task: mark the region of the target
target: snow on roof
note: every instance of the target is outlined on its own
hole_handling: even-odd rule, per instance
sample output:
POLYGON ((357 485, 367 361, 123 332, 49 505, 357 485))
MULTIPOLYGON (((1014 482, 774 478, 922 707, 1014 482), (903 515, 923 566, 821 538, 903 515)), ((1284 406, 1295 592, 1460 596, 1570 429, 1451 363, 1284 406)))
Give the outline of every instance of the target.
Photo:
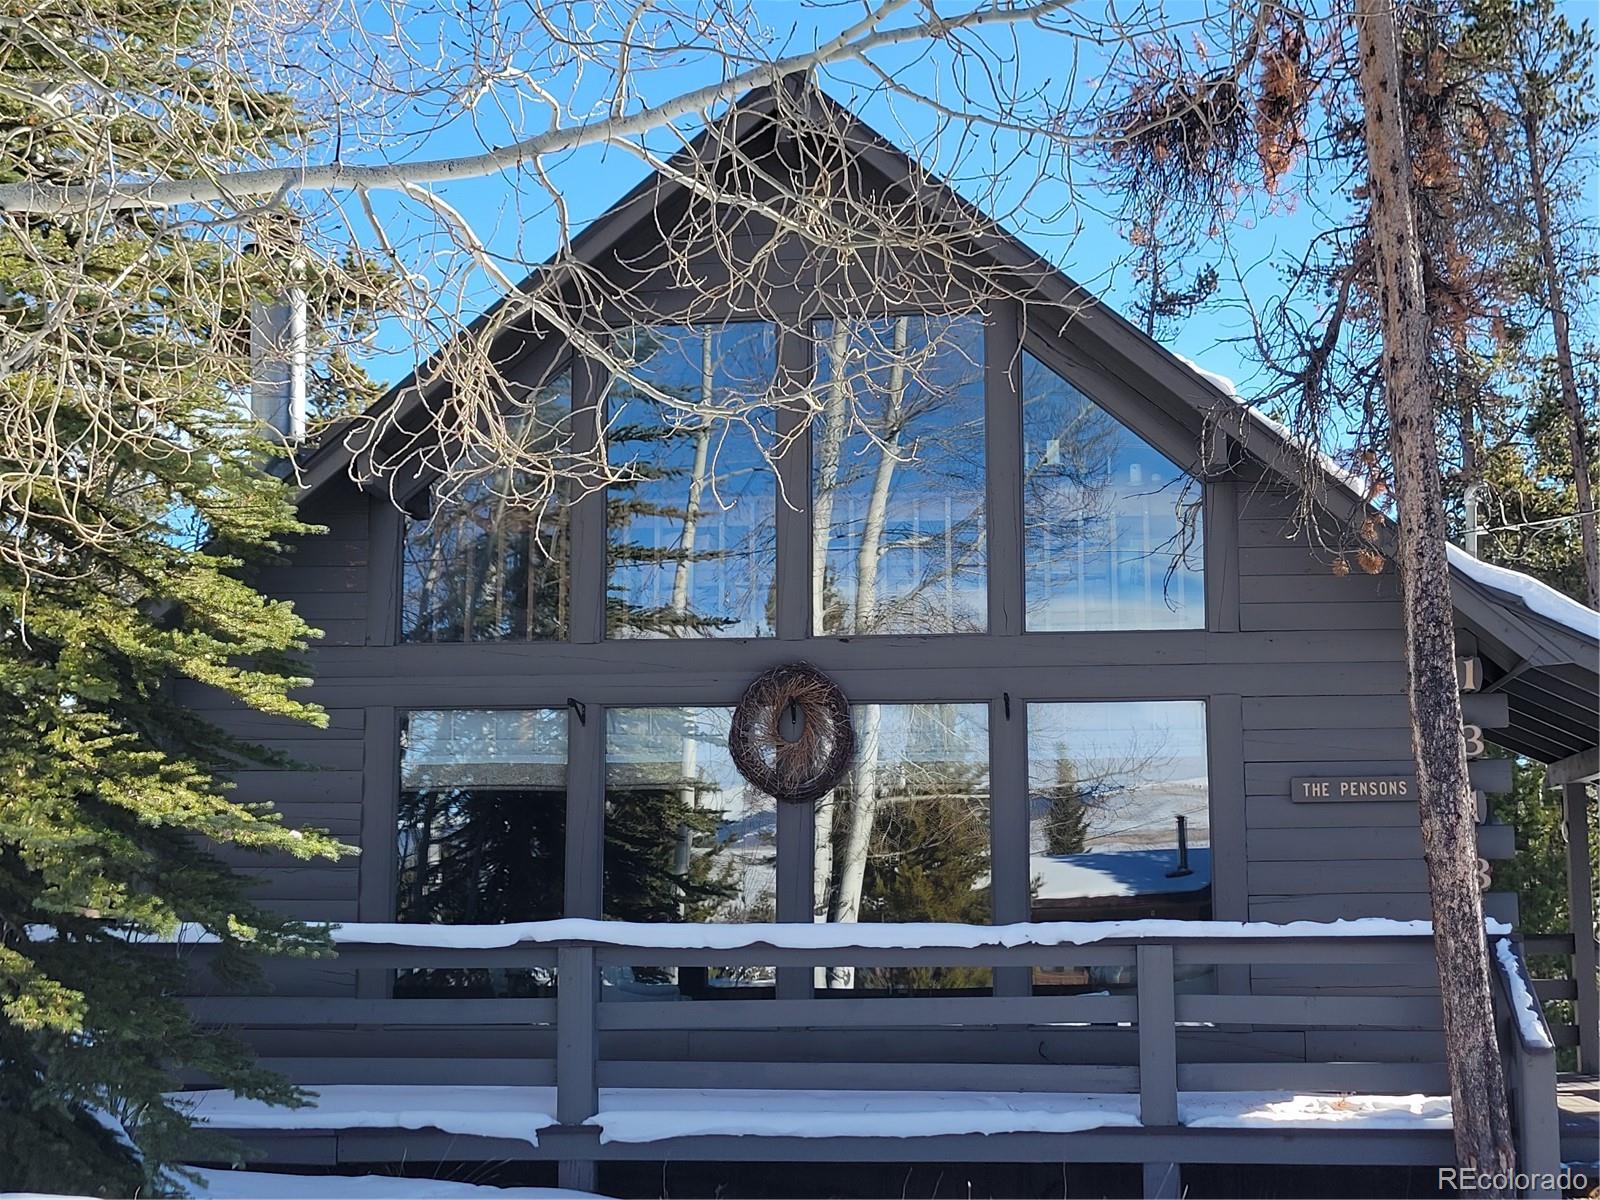
MULTIPOLYGON (((1540 581, 1520 572, 1481 561, 1457 546, 1448 545, 1450 566, 1485 586, 1520 599, 1534 613, 1589 638, 1600 639, 1600 612, 1593 610, 1540 581)), ((1239 403, 1250 420, 1272 431, 1300 450, 1314 450, 1327 472, 1365 499, 1365 482, 1324 452, 1308 447, 1287 428, 1244 400, 1233 379, 1209 370, 1180 354, 1173 353, 1175 357, 1194 373, 1239 403)))
MULTIPOLYGON (((589 943, 605 946, 670 950, 729 950, 763 946, 797 950, 872 949, 968 949, 1091 944, 1118 939, 1168 941, 1199 939, 1421 938, 1433 935, 1430 921, 1370 917, 1329 921, 1255 922, 1152 919, 1090 922, 1029 922, 990 926, 944 923, 646 923, 573 918, 507 924, 443 925, 397 923, 347 923, 327 926, 333 943, 455 949, 498 949, 524 944, 589 943)), ((152 944, 207 944, 217 942, 216 936, 194 925, 184 925, 173 939, 140 938, 152 944)), ((1485 927, 1490 934, 1510 933, 1511 926, 1489 919, 1485 927)))
POLYGON ((1589 638, 1600 640, 1600 613, 1573 599, 1531 576, 1475 558, 1464 549, 1450 545, 1447 550, 1451 566, 1473 580, 1495 591, 1513 595, 1535 614, 1589 638))

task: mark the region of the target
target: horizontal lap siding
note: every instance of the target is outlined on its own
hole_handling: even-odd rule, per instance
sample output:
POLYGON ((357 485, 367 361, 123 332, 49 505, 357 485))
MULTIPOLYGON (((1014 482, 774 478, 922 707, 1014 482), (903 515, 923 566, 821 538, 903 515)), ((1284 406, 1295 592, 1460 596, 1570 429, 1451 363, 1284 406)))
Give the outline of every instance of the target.
MULTIPOLYGON (((1388 688, 1350 687, 1310 662, 1292 683, 1264 678, 1242 696, 1248 917, 1265 921, 1322 920, 1375 916, 1409 919, 1429 917, 1428 893, 1415 802, 1295 803, 1289 799, 1291 780, 1306 776, 1410 774, 1414 769, 1404 685, 1402 623, 1398 579, 1390 563, 1370 575, 1350 553, 1338 569, 1340 538, 1335 527, 1308 530, 1295 524, 1293 498, 1288 492, 1257 489, 1240 496, 1240 629, 1350 638, 1355 649, 1360 640, 1389 633, 1394 670, 1388 688)), ((1430 972, 1418 972, 1415 979, 1360 978, 1343 969, 1256 967, 1251 974, 1256 990, 1290 992, 1343 985, 1428 991, 1433 985, 1430 972)))
MULTIPOLYGON (((314 689, 305 696, 326 708, 326 727, 255 712, 215 691, 189 682, 176 685, 179 697, 202 717, 237 737, 287 757, 296 765, 291 769, 250 766, 230 773, 231 798, 245 803, 271 803, 288 827, 323 829, 351 847, 359 843, 365 765, 365 705, 341 705, 314 689)), ((257 590, 273 599, 290 601, 303 619, 326 635, 313 641, 309 674, 315 674, 314 660, 321 647, 354 647, 365 645, 368 602, 369 505, 365 497, 350 487, 335 489, 330 499, 304 511, 303 518, 328 530, 291 539, 282 561, 255 569, 250 580, 257 590)), ((263 855, 230 847, 215 850, 223 860, 259 882, 253 894, 270 908, 303 919, 346 921, 357 919, 358 857, 352 854, 337 861, 297 859, 287 854, 263 855)), ((305 985, 312 994, 348 994, 352 973, 327 967, 293 972, 293 985, 305 985)))

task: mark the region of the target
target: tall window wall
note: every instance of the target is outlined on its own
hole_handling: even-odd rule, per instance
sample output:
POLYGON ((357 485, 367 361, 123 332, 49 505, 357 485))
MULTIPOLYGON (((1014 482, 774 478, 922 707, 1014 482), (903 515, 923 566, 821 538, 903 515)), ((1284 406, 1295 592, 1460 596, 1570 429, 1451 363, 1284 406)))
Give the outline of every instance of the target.
MULTIPOLYGON (((406 718, 398 823, 397 916, 407 921, 508 921, 574 914, 643 922, 1088 920, 1212 915, 1207 704, 1199 697, 1086 698, 1072 669, 1051 670, 1057 649, 1104 631, 1148 630, 1166 637, 1200 636, 1205 623, 1201 490, 1176 461, 1031 352, 994 364, 995 333, 978 314, 922 315, 777 328, 754 323, 612 331, 611 344, 632 375, 587 389, 614 473, 580 523, 557 506, 530 527, 494 510, 492 493, 408 530, 405 563, 407 640, 570 638, 589 644, 551 657, 568 708, 420 709, 406 718), (806 657, 847 679, 859 752, 840 784, 797 819, 737 775, 727 745, 732 703, 763 665, 806 657), (567 795, 569 746, 581 757, 588 793, 567 795), (783 638, 745 651, 713 640, 783 638)), ((781 983, 770 969, 607 968, 606 997, 619 1001, 769 994, 781 983)), ((815 987, 869 994, 988 989, 989 972, 852 965, 820 970, 815 987)), ((401 980, 412 994, 534 992, 549 981, 453 971, 401 980)), ((569 376, 548 386, 551 428, 572 402, 569 376)), ((1072 988, 1106 984, 1063 968, 1042 981, 1072 988)), ((538 691, 542 658, 517 656, 538 691)))

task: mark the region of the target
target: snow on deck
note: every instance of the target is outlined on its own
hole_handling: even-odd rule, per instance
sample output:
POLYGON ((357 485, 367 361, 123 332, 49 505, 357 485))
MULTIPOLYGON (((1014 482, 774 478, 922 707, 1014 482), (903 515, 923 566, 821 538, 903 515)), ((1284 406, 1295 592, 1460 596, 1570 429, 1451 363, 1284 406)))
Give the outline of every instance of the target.
MULTIPOLYGON (((1158 919, 1086 922, 1029 922, 990 926, 949 923, 650 923, 571 918, 532 922, 472 925, 441 925, 390 923, 346 923, 327 926, 335 944, 461 949, 499 949, 525 944, 589 943, 610 947, 673 950, 725 950, 765 947, 802 950, 869 949, 970 949, 1093 944, 1113 940, 1175 942, 1212 939, 1235 940, 1347 938, 1416 938, 1432 936, 1431 922, 1372 917, 1329 921, 1260 922, 1168 920, 1158 919)), ((136 938, 141 942, 207 944, 218 939, 200 926, 184 925, 172 939, 136 938)), ((1485 924, 1490 935, 1509 933, 1511 926, 1490 919, 1485 924)))
POLYGON ((454 1134, 512 1139, 537 1144, 537 1130, 555 1123, 555 1089, 550 1087, 491 1086, 328 1085, 307 1090, 315 1101, 296 1109, 238 1097, 222 1089, 174 1093, 173 1100, 188 1108, 197 1123, 234 1131, 257 1130, 435 1129, 454 1134))
MULTIPOLYGON (((645 1143, 684 1137, 725 1136, 896 1138, 980 1134, 1071 1133, 1107 1127, 1139 1128, 1139 1098, 1136 1094, 949 1091, 692 1089, 602 1088, 598 1113, 585 1123, 599 1128, 601 1142, 645 1143)), ((274 1107, 223 1092, 180 1093, 178 1098, 193 1103, 196 1119, 215 1128, 233 1130, 437 1129, 458 1135, 510 1138, 538 1145, 537 1130, 554 1123, 554 1087, 328 1085, 312 1090, 316 1103, 299 1109, 274 1107)), ((1179 1095, 1180 1123, 1197 1128, 1341 1128, 1433 1129, 1450 1127, 1449 1097, 1269 1092, 1184 1092, 1179 1095)))

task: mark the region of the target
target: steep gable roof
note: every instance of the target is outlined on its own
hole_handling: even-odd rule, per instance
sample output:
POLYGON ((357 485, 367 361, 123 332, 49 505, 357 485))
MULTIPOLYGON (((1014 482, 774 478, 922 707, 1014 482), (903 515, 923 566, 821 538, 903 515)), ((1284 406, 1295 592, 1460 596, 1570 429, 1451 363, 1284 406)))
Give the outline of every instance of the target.
MULTIPOLYGON (((1368 499, 1335 462, 1298 444, 1290 433, 1237 397, 1227 381, 1167 350, 935 177, 924 171, 865 121, 811 84, 791 81, 750 92, 669 161, 668 170, 647 176, 574 239, 567 260, 591 265, 635 231, 645 230, 659 208, 687 192, 676 175, 750 136, 771 121, 780 104, 794 106, 936 217, 947 214, 988 261, 1007 272, 1042 307, 1061 311, 1074 336, 1120 375, 1145 380, 1144 394, 1172 398, 1199 418, 1200 428, 1224 435, 1252 458, 1296 488, 1306 482, 1307 462, 1324 476, 1325 488, 1315 499, 1339 521, 1368 512, 1368 499)), ((1600 677, 1596 670, 1600 615, 1520 573, 1490 568, 1453 549, 1451 560, 1458 620, 1488 649, 1496 676, 1489 684, 1510 694, 1514 717, 1528 736, 1512 732, 1500 737, 1510 748, 1544 760, 1594 748, 1600 677)), ((359 476, 363 424, 335 428, 298 461, 304 500, 353 470, 359 476)), ((430 400, 438 387, 427 383, 441 350, 384 395, 368 412, 402 419, 430 400)), ((456 337, 478 338, 508 298, 492 306, 456 337)), ((518 285, 524 291, 545 280, 561 261, 553 258, 518 285)))

